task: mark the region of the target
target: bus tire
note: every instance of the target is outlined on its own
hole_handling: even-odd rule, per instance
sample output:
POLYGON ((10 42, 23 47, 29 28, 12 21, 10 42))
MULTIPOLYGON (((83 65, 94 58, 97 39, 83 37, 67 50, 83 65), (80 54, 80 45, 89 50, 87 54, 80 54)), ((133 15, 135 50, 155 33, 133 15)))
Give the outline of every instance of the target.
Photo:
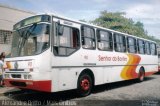
POLYGON ((143 82, 145 77, 145 71, 144 70, 140 70, 139 72, 138 79, 139 82, 143 82))
POLYGON ((78 80, 77 89, 77 91, 78 95, 84 97, 90 94, 93 86, 93 82, 91 78, 91 76, 86 73, 85 73, 81 75, 80 76, 78 80))

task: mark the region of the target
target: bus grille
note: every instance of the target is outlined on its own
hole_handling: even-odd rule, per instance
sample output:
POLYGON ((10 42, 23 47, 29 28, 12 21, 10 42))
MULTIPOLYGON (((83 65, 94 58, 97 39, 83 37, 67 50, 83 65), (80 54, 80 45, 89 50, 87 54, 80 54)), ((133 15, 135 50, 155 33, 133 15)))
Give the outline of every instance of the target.
POLYGON ((24 82, 22 82, 10 81, 10 84, 14 86, 26 87, 26 83, 24 82))
POLYGON ((12 78, 21 78, 21 74, 11 74, 12 78))

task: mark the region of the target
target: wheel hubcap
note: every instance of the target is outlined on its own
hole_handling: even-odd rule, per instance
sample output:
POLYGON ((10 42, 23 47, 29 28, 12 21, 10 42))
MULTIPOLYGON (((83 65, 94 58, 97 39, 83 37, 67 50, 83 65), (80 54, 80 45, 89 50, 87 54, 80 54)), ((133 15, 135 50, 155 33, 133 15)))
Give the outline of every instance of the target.
POLYGON ((90 85, 90 84, 88 80, 89 79, 83 79, 81 82, 81 86, 84 91, 85 89, 85 91, 89 89, 90 85))

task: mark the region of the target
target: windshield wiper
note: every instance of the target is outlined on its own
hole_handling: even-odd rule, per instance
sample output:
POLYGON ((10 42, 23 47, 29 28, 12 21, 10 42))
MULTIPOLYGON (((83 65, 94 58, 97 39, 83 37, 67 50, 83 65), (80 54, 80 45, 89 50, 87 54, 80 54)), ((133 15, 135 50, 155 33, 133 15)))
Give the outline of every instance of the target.
POLYGON ((32 33, 35 29, 37 25, 35 22, 27 31, 26 34, 22 37, 27 40, 32 33), (32 29, 32 30, 31 31, 31 29, 32 29))
POLYGON ((21 40, 19 52, 18 54, 20 55, 21 51, 24 46, 26 41, 35 29, 37 25, 36 23, 34 24, 30 27, 28 29, 25 34, 22 34, 26 31, 23 31, 21 36, 22 38, 22 42, 21 40), (32 30, 31 31, 31 29, 32 29, 32 30))

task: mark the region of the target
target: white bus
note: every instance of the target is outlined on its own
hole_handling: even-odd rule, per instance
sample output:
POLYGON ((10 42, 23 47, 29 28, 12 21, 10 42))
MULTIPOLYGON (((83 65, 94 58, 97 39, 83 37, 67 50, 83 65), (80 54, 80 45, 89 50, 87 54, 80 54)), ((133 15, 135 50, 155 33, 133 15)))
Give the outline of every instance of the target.
POLYGON ((158 71, 158 58, 156 46, 155 42, 116 31, 85 23, 54 15, 42 14, 44 15, 37 15, 23 20, 14 25, 13 42, 12 44, 11 57, 5 60, 7 67, 4 74, 4 79, 6 86, 12 86, 23 89, 29 89, 47 92, 55 92, 73 89, 77 89, 78 93, 82 96, 86 96, 90 94, 93 87, 97 85, 114 82, 125 80, 136 79, 143 81, 144 77, 152 74, 158 71))

